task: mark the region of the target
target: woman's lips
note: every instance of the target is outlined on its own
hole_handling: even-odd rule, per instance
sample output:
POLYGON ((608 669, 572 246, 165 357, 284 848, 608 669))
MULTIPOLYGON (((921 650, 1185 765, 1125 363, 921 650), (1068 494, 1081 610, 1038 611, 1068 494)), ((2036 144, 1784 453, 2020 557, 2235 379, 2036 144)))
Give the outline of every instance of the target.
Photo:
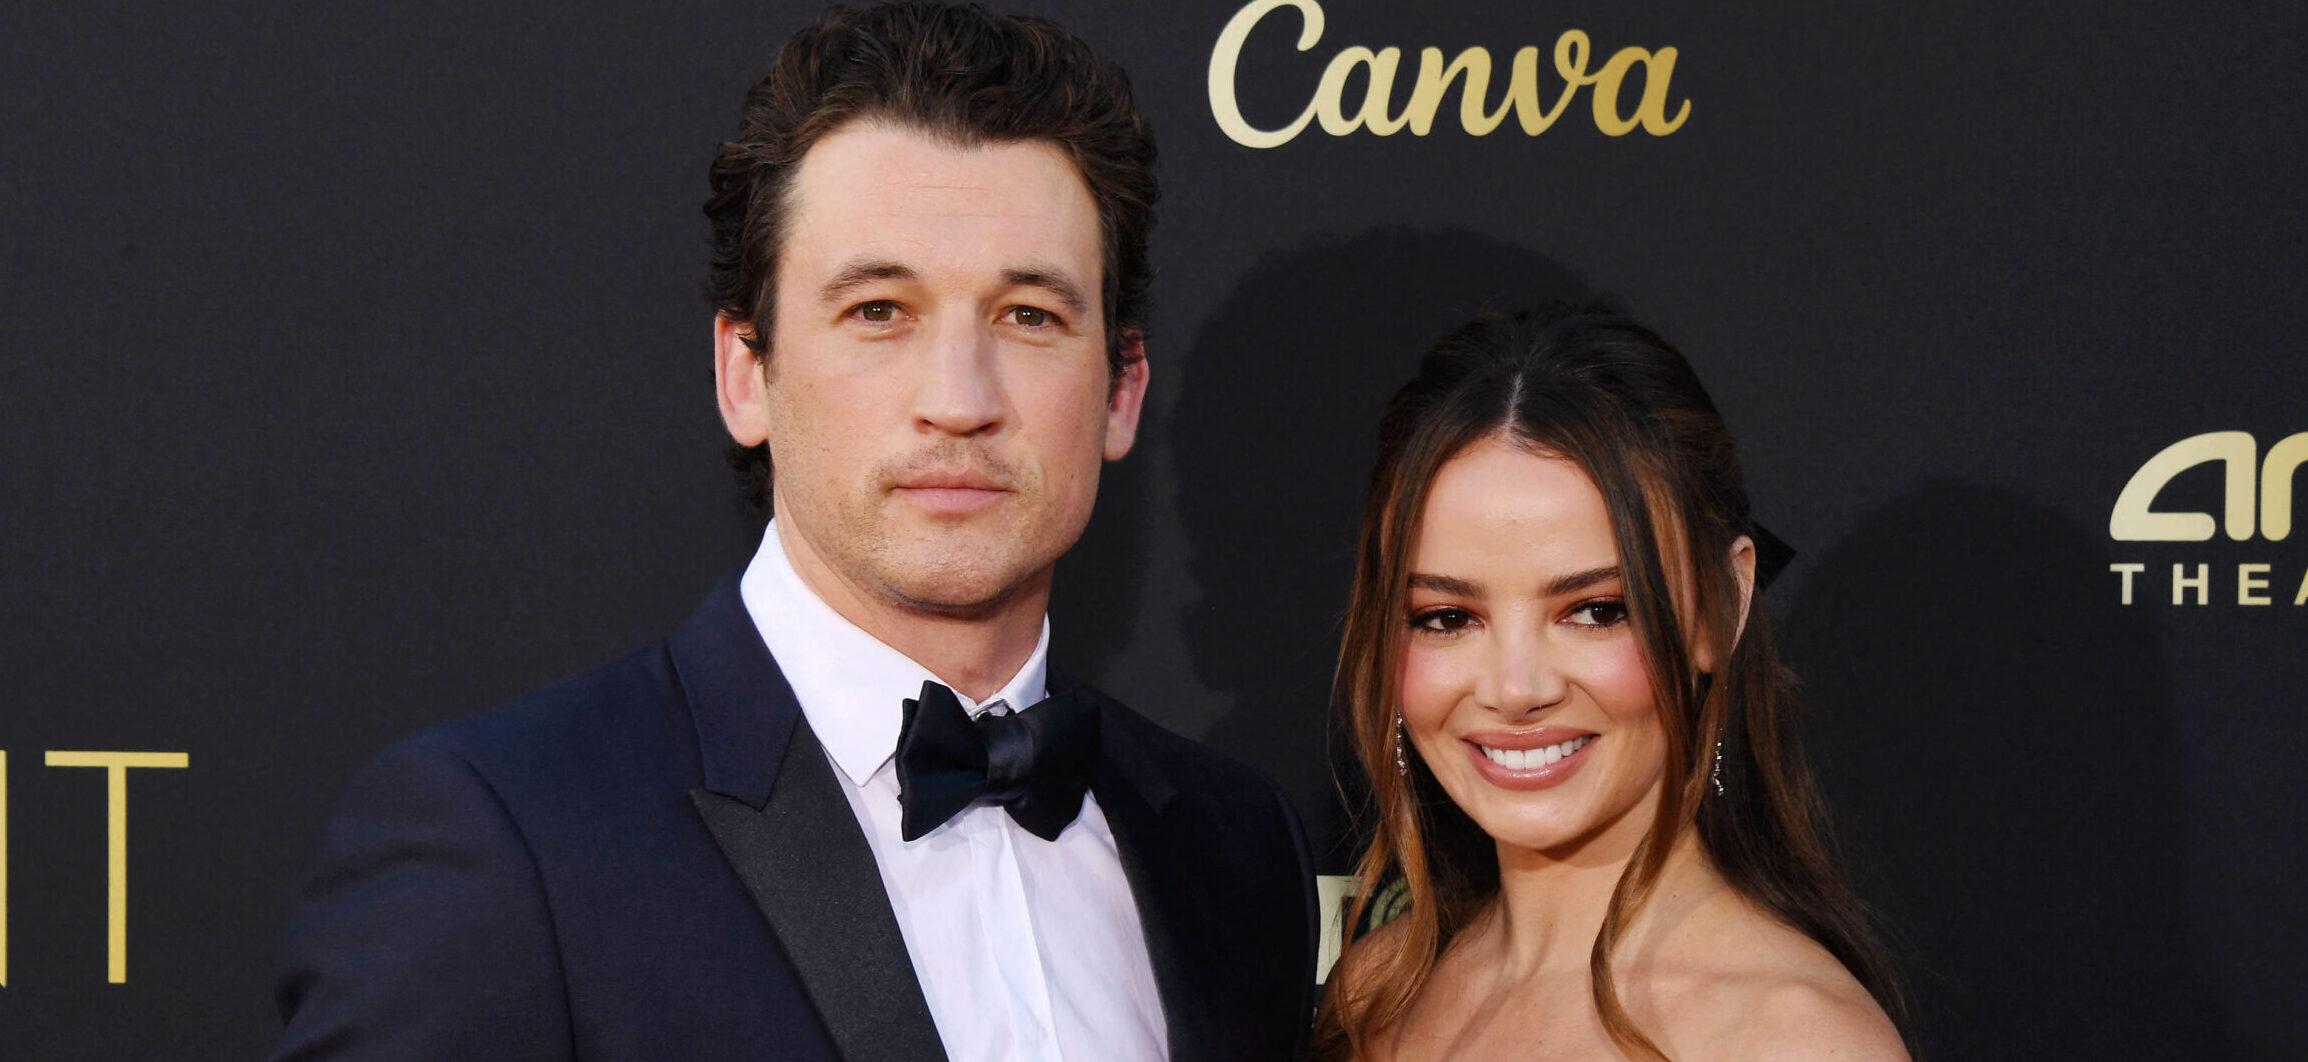
POLYGON ((1516 790, 1536 790, 1558 785, 1569 779, 1585 761, 1587 751, 1601 736, 1556 728, 1547 730, 1479 735, 1461 741, 1479 774, 1493 785, 1516 790))

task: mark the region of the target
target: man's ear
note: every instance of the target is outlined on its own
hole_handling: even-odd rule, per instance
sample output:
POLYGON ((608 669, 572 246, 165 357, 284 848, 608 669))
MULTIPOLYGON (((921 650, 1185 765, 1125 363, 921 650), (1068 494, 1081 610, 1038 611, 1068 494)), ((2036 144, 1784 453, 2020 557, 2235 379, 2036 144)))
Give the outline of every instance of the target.
MULTIPOLYGON (((1736 621, 1726 649, 1736 646, 1749 616, 1756 580, 1756 547, 1751 537, 1742 535, 1731 544, 1729 557, 1739 598, 1736 621)), ((1717 671, 1723 662, 1717 658, 1716 647, 1702 638, 1695 652, 1695 661, 1700 671, 1711 673, 1717 671)))
POLYGON ((1140 421, 1149 378, 1149 371, 1143 333, 1137 329, 1124 334, 1122 342, 1122 371, 1112 384, 1107 404, 1107 420, 1103 452, 1106 461, 1116 461, 1127 455, 1133 447, 1140 421))
POLYGON ((757 352, 745 341, 753 334, 751 325, 717 312, 714 322, 714 376, 717 401, 725 427, 734 441, 741 446, 755 446, 765 441, 768 422, 766 384, 763 362, 766 352, 757 352))

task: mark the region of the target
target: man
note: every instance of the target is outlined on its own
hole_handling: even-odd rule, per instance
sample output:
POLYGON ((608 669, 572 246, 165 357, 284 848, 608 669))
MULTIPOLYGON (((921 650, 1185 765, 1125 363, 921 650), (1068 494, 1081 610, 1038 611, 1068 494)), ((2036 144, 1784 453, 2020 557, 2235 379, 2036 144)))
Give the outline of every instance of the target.
POLYGON ((1052 566, 1086 526, 1101 464, 1130 450, 1149 376, 1143 338, 1154 150, 1123 75, 1055 24, 951 6, 906 5, 830 14, 787 44, 713 168, 715 375, 721 414, 774 517, 751 564, 663 643, 562 685, 394 745, 355 779, 329 832, 284 947, 282 1058, 1273 1059, 1295 1054, 1311 1012, 1313 920, 1305 844, 1273 784, 1045 667, 1052 566))

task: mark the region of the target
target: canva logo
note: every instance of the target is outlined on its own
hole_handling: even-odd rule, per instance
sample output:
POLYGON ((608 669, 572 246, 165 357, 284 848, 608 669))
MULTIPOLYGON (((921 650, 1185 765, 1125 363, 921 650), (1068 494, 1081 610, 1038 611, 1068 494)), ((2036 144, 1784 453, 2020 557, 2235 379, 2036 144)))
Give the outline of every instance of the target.
MULTIPOLYGON (((2261 452, 2254 436, 2244 431, 2216 431, 2184 438, 2154 455, 2132 475, 2118 497, 2109 519, 2109 534, 2114 541, 2153 543, 2206 542, 2222 531, 2234 542, 2283 542, 2293 533, 2295 475, 2308 460, 2308 432, 2290 435, 2261 452), (2158 511, 2156 501, 2176 476, 2211 463, 2222 469, 2223 495, 2219 518, 2206 511, 2158 511)), ((2171 603, 2204 605, 2212 601, 2214 572, 2211 562, 2171 563, 2171 603)), ((2275 604, 2270 582, 2275 564, 2247 561, 2234 564, 2235 603, 2246 606, 2275 604)), ((2111 563, 2110 571, 2121 576, 2121 604, 2134 604, 2135 578, 2148 570, 2146 562, 2111 563)), ((2293 605, 2308 605, 2308 570, 2304 570, 2293 605)))
POLYGON ((1539 66, 1540 48, 1520 47, 1510 62, 1507 86, 1493 107, 1488 100, 1495 60, 1485 47, 1468 47, 1446 62, 1441 48, 1421 48, 1417 73, 1402 108, 1392 105, 1404 53, 1401 47, 1345 46, 1330 59, 1304 108, 1291 123, 1275 129, 1258 129, 1243 116, 1236 89, 1241 54, 1254 28, 1283 8, 1295 9, 1301 21, 1295 48, 1304 53, 1318 45, 1325 28, 1325 12, 1317 0, 1256 0, 1240 9, 1220 32, 1209 63, 1208 92, 1215 121, 1230 139, 1253 148, 1274 148, 1290 142, 1313 123, 1333 137, 1363 131, 1386 137, 1407 129, 1413 136, 1428 136, 1454 84, 1459 87, 1459 125, 1472 136, 1486 136, 1500 127, 1511 112, 1526 135, 1539 136, 1564 115, 1583 88, 1587 89, 1593 123, 1604 134, 1618 138, 1636 130, 1662 137, 1681 129, 1691 112, 1690 101, 1672 101, 1671 80, 1678 55, 1677 48, 1622 47, 1593 70, 1594 46, 1585 31, 1567 28, 1555 40, 1551 57, 1556 88, 1550 104, 1539 66), (1624 99, 1628 79, 1641 68, 1641 92, 1629 110, 1624 99), (1348 86, 1360 72, 1363 97, 1349 108, 1348 86))

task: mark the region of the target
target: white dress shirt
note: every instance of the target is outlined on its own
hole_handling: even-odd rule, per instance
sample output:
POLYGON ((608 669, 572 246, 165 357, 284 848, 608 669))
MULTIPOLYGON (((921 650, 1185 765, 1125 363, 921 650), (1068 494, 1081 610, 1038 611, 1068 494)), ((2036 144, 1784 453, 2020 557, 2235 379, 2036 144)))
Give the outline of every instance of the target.
MULTIPOLYGON (((1001 806, 980 802, 912 843, 903 841, 894 752, 902 720, 901 700, 915 698, 933 673, 845 619, 809 588, 792 565, 773 522, 740 582, 741 597, 834 767, 873 854, 945 1052, 955 1062, 1166 1059, 1164 1016, 1137 910, 1110 827, 1093 795, 1056 841, 1044 841, 1018 826, 1001 806)), ((955 691, 971 715, 1027 709, 1044 698, 1049 627, 1045 616, 1039 643, 1018 673, 983 706, 955 691)))

